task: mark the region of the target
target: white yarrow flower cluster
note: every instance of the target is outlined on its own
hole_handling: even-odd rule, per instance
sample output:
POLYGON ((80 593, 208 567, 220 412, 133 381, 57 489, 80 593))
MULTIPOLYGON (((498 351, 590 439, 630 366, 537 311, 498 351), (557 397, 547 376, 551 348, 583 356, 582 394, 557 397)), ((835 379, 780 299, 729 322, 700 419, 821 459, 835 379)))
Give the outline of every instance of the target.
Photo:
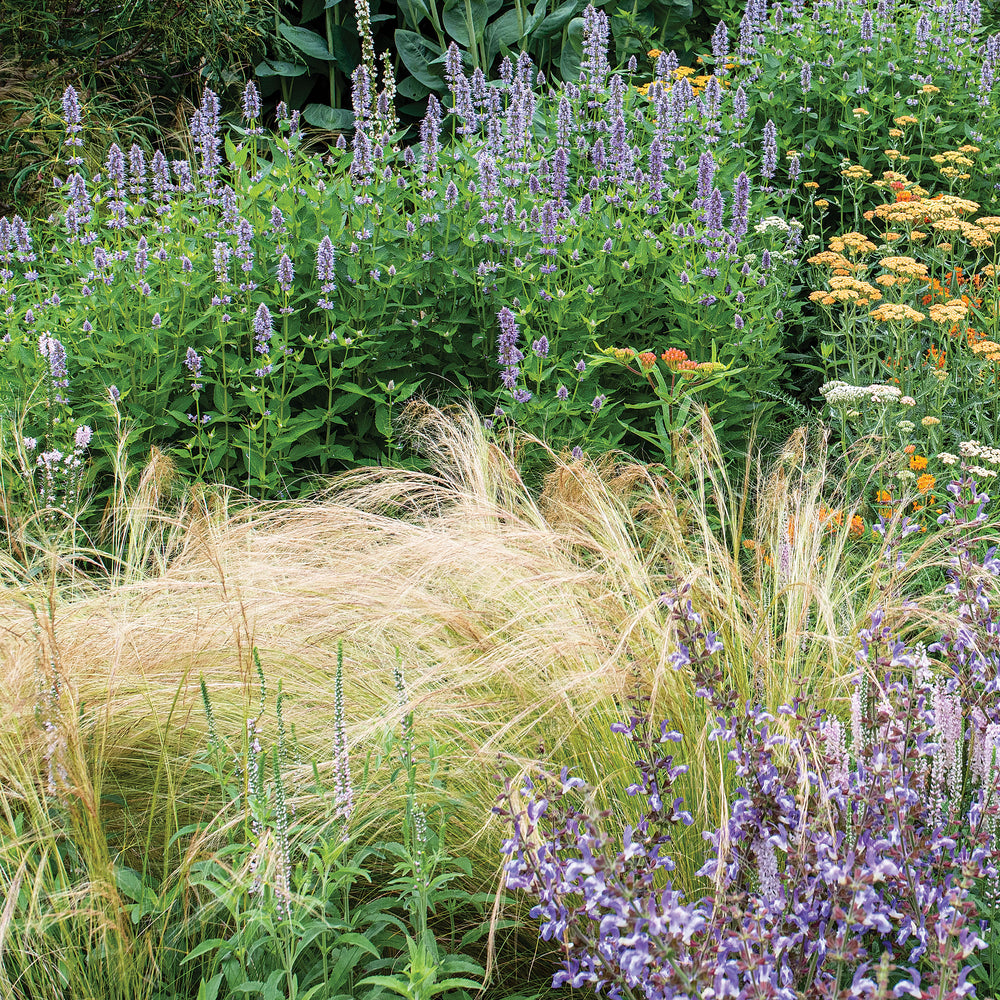
POLYGON ((1000 465, 1000 449, 982 445, 977 440, 971 440, 960 443, 960 454, 965 459, 977 459, 992 465, 1000 465))
POLYGON ((831 407, 861 406, 865 403, 873 403, 885 405, 901 401, 902 393, 898 387, 884 384, 875 384, 867 386, 854 386, 839 380, 835 380, 824 384, 819 391, 831 407))

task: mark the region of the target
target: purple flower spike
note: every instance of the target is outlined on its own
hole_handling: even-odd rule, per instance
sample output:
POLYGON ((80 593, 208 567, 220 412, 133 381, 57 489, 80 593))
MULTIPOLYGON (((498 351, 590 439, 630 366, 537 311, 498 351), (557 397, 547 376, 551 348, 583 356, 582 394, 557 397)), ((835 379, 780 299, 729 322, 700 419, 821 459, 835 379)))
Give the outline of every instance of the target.
POLYGON ((318 302, 320 309, 331 310, 335 307, 329 298, 330 294, 336 290, 335 271, 335 251, 329 236, 324 236, 317 248, 316 261, 317 276, 321 283, 321 293, 322 297, 318 302))
POLYGON ((278 283, 281 290, 286 293, 290 292, 294 279, 294 266, 287 254, 283 254, 279 261, 277 272, 278 283))
POLYGON ((498 339, 498 363, 503 366, 511 367, 516 365, 525 358, 517 345, 519 337, 519 332, 513 312, 505 305, 498 313, 500 331, 498 339))
POLYGON ((260 117, 261 109, 261 102, 259 93, 253 80, 249 80, 242 94, 242 105, 244 117, 248 123, 253 123, 260 117))
POLYGON ((270 341, 273 334, 273 321, 270 312, 264 303, 260 303, 254 317, 253 326, 254 330, 255 350, 258 354, 266 355, 270 349, 270 341))
POLYGON ((764 128, 762 145, 763 149, 762 156, 761 175, 768 180, 773 179, 776 170, 778 157, 777 138, 777 130, 773 121, 769 119, 764 128))

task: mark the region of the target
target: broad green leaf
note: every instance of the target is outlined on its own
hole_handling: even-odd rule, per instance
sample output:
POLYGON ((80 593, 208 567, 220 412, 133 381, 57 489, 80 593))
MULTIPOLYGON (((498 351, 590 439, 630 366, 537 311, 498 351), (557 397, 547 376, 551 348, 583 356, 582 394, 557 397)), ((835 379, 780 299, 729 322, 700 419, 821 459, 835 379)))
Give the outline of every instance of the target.
POLYGON ((402 29, 396 29, 394 36, 398 53, 402 61, 411 74, 421 83, 433 90, 442 90, 444 86, 443 77, 430 69, 430 62, 444 54, 440 46, 415 32, 402 29))
POLYGON ((328 49, 326 41, 319 34, 303 27, 282 24, 278 26, 280 34, 302 53, 312 58, 327 62, 334 61, 335 55, 328 49))
POLYGON ((567 44, 563 47, 560 58, 560 72, 563 80, 577 80, 580 74, 583 49, 584 23, 583 18, 577 17, 570 21, 567 30, 567 44))
POLYGON ((585 6, 585 0, 567 0, 545 18, 535 31, 533 37, 542 39, 550 37, 561 32, 571 19, 583 10, 585 6))
POLYGON ((490 23, 486 30, 485 41, 487 60, 492 63, 503 47, 510 48, 520 39, 520 27, 516 10, 509 10, 494 21, 490 23))
POLYGON ((410 100, 418 101, 424 98, 431 93, 431 89, 427 87, 413 76, 407 76, 401 81, 397 87, 397 93, 401 96, 410 100))
POLYGON ((313 103, 306 106, 302 113, 304 120, 315 127, 333 131, 341 131, 353 128, 354 124, 354 111, 347 109, 337 108, 313 103))
POLYGON ((257 77, 263 79, 274 77, 282 77, 287 78, 300 76, 308 72, 308 67, 304 64, 298 64, 280 60, 266 59, 256 66, 254 72, 257 77))
POLYGON ((465 0, 447 0, 442 16, 442 22, 449 35, 461 46, 468 48, 482 39, 488 15, 488 11, 485 0, 469 0, 472 16, 474 39, 470 40, 468 36, 468 30, 465 0))

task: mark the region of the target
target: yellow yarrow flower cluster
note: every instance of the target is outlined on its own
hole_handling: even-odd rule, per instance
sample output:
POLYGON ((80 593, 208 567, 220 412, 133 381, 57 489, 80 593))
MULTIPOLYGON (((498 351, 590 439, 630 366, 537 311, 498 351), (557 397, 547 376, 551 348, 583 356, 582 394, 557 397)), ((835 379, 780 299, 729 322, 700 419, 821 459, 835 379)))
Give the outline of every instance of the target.
POLYGON ((928 267, 925 263, 917 261, 913 258, 908 256, 895 256, 883 258, 879 261, 880 266, 896 275, 911 278, 925 278, 928 274, 928 267))
POLYGON ((867 180, 872 177, 872 173, 866 168, 860 165, 855 164, 841 170, 841 175, 848 180, 867 180))
POLYGON ((957 234, 973 247, 977 249, 984 249, 993 246, 993 242, 988 233, 980 227, 960 219, 954 218, 936 220, 932 224, 933 228, 942 233, 957 234))
POLYGON ((816 266, 829 267, 833 269, 833 273, 851 274, 859 265, 851 261, 840 253, 827 250, 808 258, 807 262, 816 266))
POLYGON ((849 276, 835 275, 830 278, 829 283, 831 287, 830 291, 819 290, 812 292, 809 297, 811 301, 827 306, 839 303, 853 303, 859 305, 868 305, 881 300, 882 296, 880 291, 872 285, 868 283, 849 276))
POLYGON ((924 314, 907 305, 899 303, 886 303, 871 311, 870 315, 879 322, 904 322, 919 323, 925 318, 924 314))
POLYGON ((865 256, 876 251, 876 246, 862 234, 857 232, 849 232, 831 239, 829 245, 830 250, 839 253, 847 252, 854 256, 865 256))
POLYGON ((893 118, 893 120, 895 125, 902 129, 910 125, 914 125, 919 123, 919 121, 916 117, 909 115, 904 115, 893 118))
POLYGON ((971 345, 971 350, 976 354, 994 362, 1000 361, 1000 344, 990 340, 982 340, 971 345))
POLYGON ((933 304, 929 308, 928 313, 932 321, 943 324, 951 325, 961 321, 967 316, 969 309, 961 299, 950 299, 946 302, 933 304))
POLYGON ((1000 235, 1000 217, 985 216, 975 220, 976 225, 989 235, 994 237, 1000 235))

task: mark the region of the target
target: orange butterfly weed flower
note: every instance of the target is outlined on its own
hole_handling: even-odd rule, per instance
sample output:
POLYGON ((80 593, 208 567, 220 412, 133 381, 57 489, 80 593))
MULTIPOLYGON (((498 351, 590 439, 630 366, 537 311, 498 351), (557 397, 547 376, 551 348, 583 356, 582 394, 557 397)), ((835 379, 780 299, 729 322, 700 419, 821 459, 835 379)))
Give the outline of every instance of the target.
POLYGON ((913 454, 910 459, 910 468, 914 471, 921 471, 927 468, 928 461, 926 457, 917 454, 913 454))
POLYGON ((931 491, 937 482, 935 476, 929 473, 924 473, 918 477, 916 482, 917 488, 921 494, 925 494, 931 491))

